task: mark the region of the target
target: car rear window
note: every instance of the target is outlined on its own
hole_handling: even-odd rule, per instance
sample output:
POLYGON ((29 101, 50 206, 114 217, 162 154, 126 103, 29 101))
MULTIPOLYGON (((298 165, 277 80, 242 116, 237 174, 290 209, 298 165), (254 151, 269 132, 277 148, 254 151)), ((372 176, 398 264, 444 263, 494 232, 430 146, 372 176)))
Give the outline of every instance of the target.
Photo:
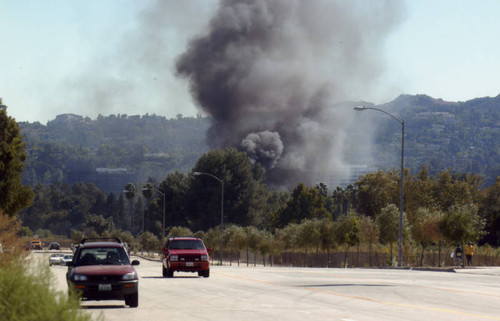
POLYGON ((205 248, 202 241, 200 240, 172 240, 169 245, 169 249, 205 249, 205 248))
POLYGON ((130 265, 130 262, 128 256, 123 248, 119 247, 100 247, 96 248, 82 248, 76 261, 76 266, 85 265, 130 265))

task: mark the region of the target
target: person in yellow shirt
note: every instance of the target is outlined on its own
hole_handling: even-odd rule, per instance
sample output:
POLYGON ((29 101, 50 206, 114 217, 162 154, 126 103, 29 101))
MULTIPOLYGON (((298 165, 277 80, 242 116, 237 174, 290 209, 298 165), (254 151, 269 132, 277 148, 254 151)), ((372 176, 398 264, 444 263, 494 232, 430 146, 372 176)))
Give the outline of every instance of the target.
POLYGON ((467 260, 468 267, 472 265, 472 258, 475 252, 475 250, 474 246, 471 242, 467 242, 467 244, 465 247, 465 253, 467 260))

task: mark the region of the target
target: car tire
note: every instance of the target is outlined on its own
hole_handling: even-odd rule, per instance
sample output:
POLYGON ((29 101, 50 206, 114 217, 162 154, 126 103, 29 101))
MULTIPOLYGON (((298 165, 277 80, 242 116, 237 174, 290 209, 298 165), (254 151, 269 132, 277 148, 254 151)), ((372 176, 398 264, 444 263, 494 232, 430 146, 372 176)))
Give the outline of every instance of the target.
POLYGON ((167 269, 167 278, 173 278, 174 272, 172 269, 167 269))
POLYGON ((167 277, 168 276, 168 272, 167 270, 163 265, 162 263, 162 273, 163 277, 167 277))
POLYGON ((138 292, 135 293, 127 297, 125 300, 126 305, 127 305, 132 308, 137 308, 138 306, 138 292))
POLYGON ((203 277, 205 278, 209 278, 210 274, 210 270, 208 269, 204 271, 203 272, 203 277))

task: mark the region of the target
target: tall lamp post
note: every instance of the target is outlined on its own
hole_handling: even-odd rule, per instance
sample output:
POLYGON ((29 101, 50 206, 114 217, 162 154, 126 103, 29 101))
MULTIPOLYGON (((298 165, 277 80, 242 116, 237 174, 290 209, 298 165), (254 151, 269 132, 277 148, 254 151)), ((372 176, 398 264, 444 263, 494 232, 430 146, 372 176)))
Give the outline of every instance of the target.
POLYGON ((220 234, 220 265, 222 266, 223 246, 223 219, 224 209, 223 205, 224 201, 224 181, 214 175, 208 173, 200 172, 193 172, 193 175, 196 176, 204 175, 209 176, 213 178, 218 181, 221 185, 221 207, 220 205, 221 211, 221 215, 220 234))
POLYGON ((403 217, 403 204, 404 200, 403 195, 404 181, 404 120, 400 119, 394 115, 384 110, 378 108, 362 106, 354 107, 354 110, 359 111, 371 110, 375 110, 384 113, 388 115, 398 122, 401 126, 401 157, 400 180, 400 210, 399 225, 398 260, 398 266, 401 267, 402 265, 402 239, 403 217))
MULTIPOLYGON (((165 193, 159 190, 155 189, 152 190, 162 195, 163 197, 163 209, 162 226, 162 238, 161 242, 163 243, 164 241, 165 235, 165 209, 166 197, 165 193)), ((149 190, 149 189, 145 187, 141 189, 143 190, 141 191, 145 191, 149 190)))

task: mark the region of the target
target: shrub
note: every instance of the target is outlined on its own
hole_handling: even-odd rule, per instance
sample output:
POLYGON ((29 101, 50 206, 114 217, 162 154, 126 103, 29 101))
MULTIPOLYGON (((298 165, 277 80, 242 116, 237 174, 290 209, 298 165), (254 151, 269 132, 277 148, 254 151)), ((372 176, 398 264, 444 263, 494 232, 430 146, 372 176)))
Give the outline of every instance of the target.
POLYGON ((22 251, 18 251, 20 246, 16 246, 16 236, 13 231, 19 230, 18 222, 12 219, 8 219, 0 212, 0 239, 3 244, 8 244, 13 251, 0 253, 0 320, 30 321, 82 321, 91 320, 91 316, 79 309, 79 299, 74 295, 69 296, 65 293, 56 291, 54 287, 55 281, 48 265, 38 261, 34 261, 22 251))

